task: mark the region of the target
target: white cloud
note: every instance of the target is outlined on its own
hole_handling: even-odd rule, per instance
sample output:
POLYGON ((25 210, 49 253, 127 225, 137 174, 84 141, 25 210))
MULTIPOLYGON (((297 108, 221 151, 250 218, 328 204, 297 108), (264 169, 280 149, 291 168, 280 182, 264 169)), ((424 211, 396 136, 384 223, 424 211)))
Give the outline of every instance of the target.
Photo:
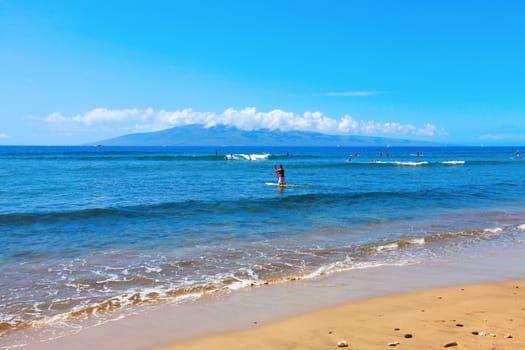
POLYGON ((322 95, 327 96, 339 96, 354 97, 371 96, 380 94, 380 92, 376 91, 344 91, 342 92, 330 92, 322 94, 322 95))
POLYGON ((221 113, 195 111, 191 108, 173 111, 161 110, 157 112, 150 108, 144 110, 136 109, 127 109, 113 110, 102 108, 96 108, 90 111, 70 117, 64 116, 59 113, 54 113, 44 118, 47 123, 71 123, 88 127, 109 128, 114 127, 121 131, 134 132, 156 131, 172 127, 197 124, 209 127, 220 125, 233 126, 246 131, 261 129, 288 131, 307 131, 334 134, 392 135, 405 136, 433 136, 446 134, 435 126, 428 123, 419 128, 410 124, 403 124, 395 122, 382 123, 373 121, 358 121, 349 115, 345 115, 340 119, 335 119, 317 111, 298 114, 277 109, 267 112, 258 112, 255 107, 248 107, 241 110, 230 108, 221 113))
POLYGON ((2 133, 0 133, 0 139, 5 139, 9 138, 9 135, 2 133))
POLYGON ((134 119, 144 119, 144 117, 150 109, 146 110, 144 115, 140 110, 136 109, 110 110, 103 108, 96 108, 81 115, 77 115, 71 118, 74 122, 80 122, 89 125, 103 123, 111 123, 129 120, 134 119))
POLYGON ((56 112, 44 118, 46 122, 54 123, 58 123, 66 121, 66 119, 64 116, 57 112, 56 112))
MULTIPOLYGON (((153 116, 155 112, 150 107, 145 110, 133 109, 120 109, 122 110, 114 109, 96 108, 87 112, 70 117, 65 116, 59 112, 55 112, 43 118, 45 122, 54 123, 66 123, 70 122, 79 123, 86 125, 91 125, 112 124, 134 120, 144 121, 153 116)), ((30 117, 32 119, 38 119, 40 118, 30 117)))
POLYGON ((210 112, 195 112, 190 108, 188 109, 180 110, 172 112, 162 110, 156 114, 156 119, 158 123, 162 126, 169 127, 174 127, 195 124, 199 124, 209 126, 214 126, 213 122, 218 118, 214 113, 210 112))

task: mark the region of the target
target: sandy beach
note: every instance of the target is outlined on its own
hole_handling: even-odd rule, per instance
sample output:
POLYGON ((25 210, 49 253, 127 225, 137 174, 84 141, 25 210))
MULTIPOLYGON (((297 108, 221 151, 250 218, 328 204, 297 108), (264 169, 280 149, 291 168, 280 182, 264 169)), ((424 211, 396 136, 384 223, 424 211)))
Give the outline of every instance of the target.
POLYGON ((252 329, 213 335, 177 343, 157 350, 202 349, 331 349, 347 347, 351 349, 383 349, 394 347, 401 349, 441 349, 446 348, 469 349, 525 349, 525 280, 460 286, 441 289, 432 289, 369 299, 327 308, 290 319, 259 326, 255 321, 252 329))
POLYGON ((226 297, 206 298, 199 302, 182 305, 165 305, 149 308, 146 312, 93 327, 87 325, 80 331, 70 335, 41 341, 37 333, 29 333, 22 340, 27 350, 87 350, 95 347, 100 350, 112 350, 119 348, 129 350, 211 349, 338 349, 337 342, 346 341, 349 349, 443 349, 445 344, 458 344, 449 347, 456 349, 525 349, 525 270, 522 247, 518 245, 497 251, 483 249, 479 246, 467 255, 407 266, 388 266, 370 269, 359 269, 321 278, 240 290, 226 297), (387 344, 399 342, 395 347, 387 344))

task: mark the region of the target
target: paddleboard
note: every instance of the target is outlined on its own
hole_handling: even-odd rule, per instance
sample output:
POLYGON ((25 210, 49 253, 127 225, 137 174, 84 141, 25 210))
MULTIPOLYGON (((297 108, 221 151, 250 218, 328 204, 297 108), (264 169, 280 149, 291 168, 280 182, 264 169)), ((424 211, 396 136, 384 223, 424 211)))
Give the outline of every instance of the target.
POLYGON ((307 187, 310 185, 302 184, 293 184, 289 183, 285 184, 280 184, 272 182, 266 182, 265 185, 270 186, 287 187, 307 187))

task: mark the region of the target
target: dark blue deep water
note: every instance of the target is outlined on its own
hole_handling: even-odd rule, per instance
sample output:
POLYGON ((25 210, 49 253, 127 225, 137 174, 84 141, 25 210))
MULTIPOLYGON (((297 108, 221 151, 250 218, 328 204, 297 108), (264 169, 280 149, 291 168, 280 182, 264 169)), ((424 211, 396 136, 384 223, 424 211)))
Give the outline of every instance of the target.
POLYGON ((204 295, 267 283, 277 283, 294 278, 308 278, 343 270, 393 264, 410 264, 484 242, 499 250, 510 244, 525 244, 525 152, 520 156, 515 148, 222 148, 9 147, 0 147, 0 341, 19 330, 98 317, 102 319, 125 313, 146 304, 187 301, 204 295), (264 185, 277 180, 272 168, 283 163, 287 182, 300 186, 282 188, 264 185))

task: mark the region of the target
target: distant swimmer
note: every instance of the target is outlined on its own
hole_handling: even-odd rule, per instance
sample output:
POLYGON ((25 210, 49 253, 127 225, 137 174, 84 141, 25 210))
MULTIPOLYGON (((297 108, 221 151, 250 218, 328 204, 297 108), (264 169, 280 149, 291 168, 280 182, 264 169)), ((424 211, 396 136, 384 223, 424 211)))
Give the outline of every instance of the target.
POLYGON ((285 185, 287 184, 285 180, 285 172, 282 164, 278 167, 280 168, 274 168, 275 173, 278 175, 278 185, 285 185))
POLYGON ((515 156, 519 158, 520 156, 520 152, 518 149, 515 154, 517 155, 515 156))

